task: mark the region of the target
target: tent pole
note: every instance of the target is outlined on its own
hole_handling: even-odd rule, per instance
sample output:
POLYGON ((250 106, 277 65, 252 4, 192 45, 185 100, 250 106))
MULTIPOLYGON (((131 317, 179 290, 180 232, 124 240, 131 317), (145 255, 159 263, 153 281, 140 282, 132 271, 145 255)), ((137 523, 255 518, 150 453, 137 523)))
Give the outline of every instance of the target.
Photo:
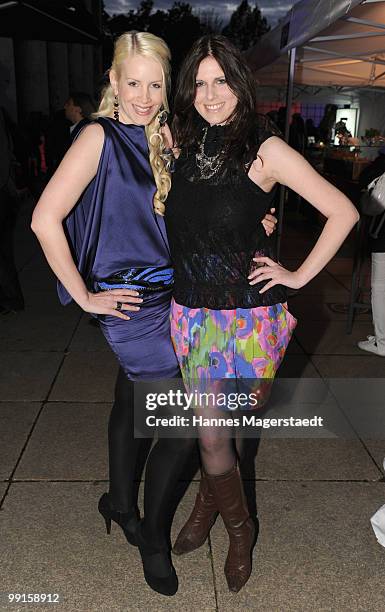
MULTIPOLYGON (((295 47, 289 50, 289 61, 288 78, 286 98, 286 106, 285 129, 284 137, 287 143, 289 140, 289 133, 293 93, 295 67, 296 53, 296 49, 295 47)), ((281 240, 283 221, 284 207, 286 188, 287 187, 281 186, 278 214, 277 246, 277 258, 279 259, 281 240)))

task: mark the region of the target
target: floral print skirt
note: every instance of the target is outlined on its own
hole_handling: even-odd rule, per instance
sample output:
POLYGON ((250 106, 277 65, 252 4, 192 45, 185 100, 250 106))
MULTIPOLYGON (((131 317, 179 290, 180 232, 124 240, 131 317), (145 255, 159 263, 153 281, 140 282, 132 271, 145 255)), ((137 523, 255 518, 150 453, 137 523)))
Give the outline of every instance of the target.
POLYGON ((289 312, 285 302, 269 306, 260 306, 249 309, 238 308, 230 310, 215 310, 204 308, 189 308, 172 301, 171 306, 171 335, 174 348, 181 370, 184 383, 187 389, 197 388, 207 390, 211 382, 235 379, 257 390, 262 395, 259 407, 265 404, 270 391, 271 383, 283 358, 297 321, 289 312))

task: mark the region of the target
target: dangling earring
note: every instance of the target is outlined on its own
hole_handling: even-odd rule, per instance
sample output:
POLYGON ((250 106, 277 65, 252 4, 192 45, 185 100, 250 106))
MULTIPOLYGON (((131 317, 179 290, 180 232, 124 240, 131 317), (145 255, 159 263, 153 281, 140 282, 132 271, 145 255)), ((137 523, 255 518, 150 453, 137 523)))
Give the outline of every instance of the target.
POLYGON ((118 95, 115 95, 114 100, 114 105, 113 103, 114 109, 113 113, 115 121, 119 121, 119 102, 118 95))
POLYGON ((168 113, 164 108, 163 106, 162 106, 158 115, 158 120, 161 127, 166 124, 166 123, 168 119, 168 113))

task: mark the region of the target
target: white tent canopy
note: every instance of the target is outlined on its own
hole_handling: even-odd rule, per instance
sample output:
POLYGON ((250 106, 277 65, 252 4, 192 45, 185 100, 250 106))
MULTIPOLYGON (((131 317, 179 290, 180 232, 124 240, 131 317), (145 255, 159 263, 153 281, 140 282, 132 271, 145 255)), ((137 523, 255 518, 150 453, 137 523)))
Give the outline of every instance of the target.
POLYGON ((301 85, 369 87, 385 87, 385 1, 381 0, 334 0, 301 0, 292 9, 276 28, 262 37, 258 44, 247 53, 247 58, 253 68, 260 85, 282 85, 286 82, 288 74, 288 51, 296 48, 294 83, 301 85))

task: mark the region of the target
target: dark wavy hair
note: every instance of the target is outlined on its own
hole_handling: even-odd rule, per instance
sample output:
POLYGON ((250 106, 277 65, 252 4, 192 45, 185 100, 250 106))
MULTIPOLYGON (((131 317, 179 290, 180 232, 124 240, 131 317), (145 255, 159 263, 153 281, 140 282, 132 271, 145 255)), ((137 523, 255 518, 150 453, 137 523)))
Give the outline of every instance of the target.
POLYGON ((238 49, 224 35, 214 35, 210 34, 202 37, 196 41, 187 55, 181 67, 177 82, 174 103, 174 116, 172 127, 175 142, 182 150, 193 146, 200 137, 202 127, 202 123, 194 106, 196 91, 196 78, 199 66, 202 60, 209 56, 213 57, 222 68, 228 85, 238 100, 226 131, 227 151, 228 158, 235 160, 237 164, 244 167, 255 159, 259 144, 260 119, 256 111, 256 83, 251 71, 238 49))

